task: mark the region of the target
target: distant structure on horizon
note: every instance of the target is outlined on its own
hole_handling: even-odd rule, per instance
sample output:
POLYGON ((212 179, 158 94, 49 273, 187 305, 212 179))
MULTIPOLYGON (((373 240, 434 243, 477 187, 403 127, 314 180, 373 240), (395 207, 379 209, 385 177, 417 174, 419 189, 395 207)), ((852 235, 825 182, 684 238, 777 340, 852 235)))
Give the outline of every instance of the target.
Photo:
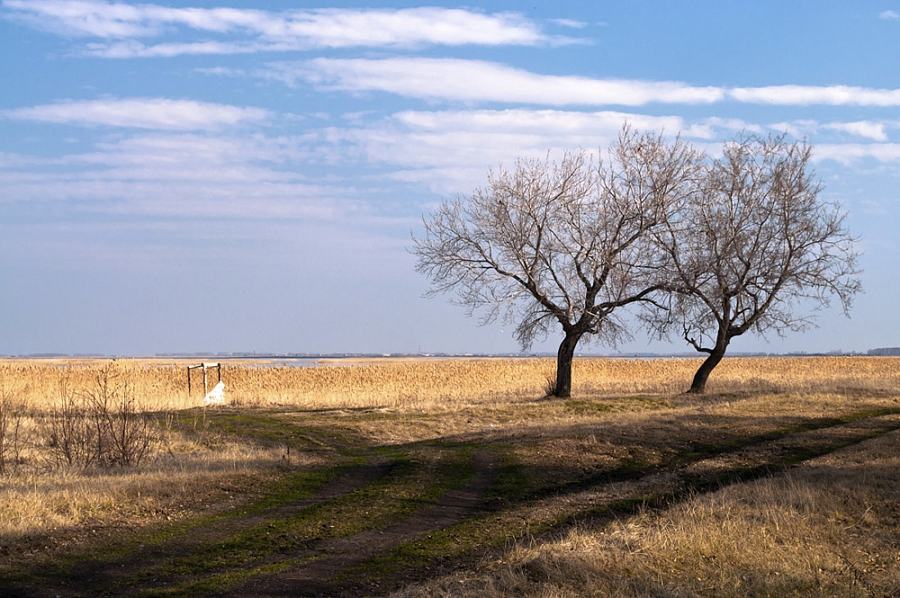
POLYGON ((867 352, 868 355, 873 356, 900 356, 900 347, 895 347, 891 348, 882 348, 872 349, 867 352))

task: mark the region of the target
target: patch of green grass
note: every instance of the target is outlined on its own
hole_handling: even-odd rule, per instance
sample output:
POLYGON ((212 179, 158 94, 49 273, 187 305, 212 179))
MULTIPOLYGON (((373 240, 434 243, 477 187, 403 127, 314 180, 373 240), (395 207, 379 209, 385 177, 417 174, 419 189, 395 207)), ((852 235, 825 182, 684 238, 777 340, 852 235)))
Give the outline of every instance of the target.
MULTIPOLYGON (((569 512, 562 510, 554 514, 539 512, 526 519, 512 520, 505 509, 516 503, 522 504, 537 495, 555 492, 565 494, 572 485, 587 488, 601 482, 597 479, 574 480, 557 487, 542 487, 533 480, 527 480, 527 471, 508 453, 498 473, 493 496, 512 500, 503 510, 483 515, 405 543, 344 573, 341 578, 383 581, 401 577, 406 581, 416 577, 424 579, 446 561, 459 564, 472 561, 476 555, 491 549, 501 549, 509 540, 539 534, 583 521, 607 520, 634 515, 646 509, 665 509, 689 496, 710 491, 735 483, 743 483, 805 461, 846 447, 900 428, 900 422, 885 422, 878 428, 827 441, 818 440, 814 446, 795 446, 779 452, 770 460, 731 468, 713 475, 686 479, 684 486, 669 491, 633 497, 569 512)), ((729 442, 724 445, 695 445, 695 450, 681 454, 679 461, 701 459, 762 442, 776 440, 797 432, 810 431, 842 424, 836 419, 822 419, 745 438, 738 442, 729 442)), ((646 474, 646 463, 623 463, 616 471, 600 476, 618 478, 646 474)), ((886 414, 879 412, 852 414, 840 419, 849 423, 861 419, 886 414)))
POLYGON ((457 411, 405 412, 333 410, 303 414, 262 409, 193 411, 182 415, 176 424, 218 442, 225 436, 317 453, 315 462, 329 465, 301 470, 271 468, 250 477, 259 482, 238 509, 185 522, 160 522, 154 529, 127 534, 98 549, 81 547, 79 555, 61 553, 3 567, 0 584, 17 584, 24 589, 67 584, 73 572, 88 580, 95 565, 112 576, 83 589, 165 597, 220 593, 256 576, 265 576, 322 556, 331 539, 389 527, 430 506, 447 490, 465 485, 477 472, 472 458, 481 450, 494 452, 500 460, 485 498, 485 510, 458 524, 422 535, 341 574, 341 578, 397 581, 471 563, 486 550, 501 549, 508 542, 586 522, 629 516, 645 509, 662 509, 688 496, 760 477, 896 428, 900 408, 855 401, 830 409, 780 410, 773 414, 708 409, 708 403, 681 405, 670 413, 654 411, 673 407, 666 400, 647 396, 589 396, 569 400, 524 402, 504 407, 470 407, 457 411), (600 489, 603 484, 637 479, 655 471, 675 471, 677 482, 662 482, 650 491, 642 485, 629 498, 613 502, 588 502, 580 492, 600 489), (372 482, 333 500, 280 507, 314 497, 329 481, 367 463, 380 468, 372 482), (111 580, 119 570, 129 577, 115 588, 111 580), (710 458, 723 468, 693 465, 710 458))
POLYGON ((208 420, 212 430, 242 438, 249 437, 268 442, 293 446, 298 450, 316 450, 327 448, 335 451, 342 456, 352 456, 365 446, 362 443, 337 432, 332 426, 325 429, 309 426, 301 426, 288 419, 264 412, 249 412, 244 411, 232 413, 214 413, 208 420))
POLYGON ((429 567, 435 566, 443 559, 457 560, 476 549, 485 549, 492 546, 501 546, 509 537, 509 530, 504 526, 494 524, 486 518, 474 518, 454 526, 432 532, 423 537, 401 544, 391 551, 377 556, 359 565, 346 570, 340 575, 338 579, 374 581, 379 582, 405 572, 418 571, 427 571, 429 567))
POLYGON ((173 598, 190 597, 221 592, 245 580, 259 575, 274 574, 303 562, 313 560, 319 557, 309 557, 304 559, 288 560, 262 565, 248 569, 226 571, 228 572, 208 574, 202 577, 156 587, 151 586, 135 591, 134 595, 150 598, 173 598))
POLYGON ((311 506, 283 518, 272 518, 250 529, 242 531, 214 544, 201 546, 188 555, 169 559, 152 571, 146 571, 132 583, 138 585, 149 576, 181 578, 216 575, 218 585, 225 584, 233 572, 238 580, 246 578, 241 571, 258 569, 271 555, 280 554, 280 559, 294 562, 288 554, 313 548, 318 540, 335 537, 342 537, 368 530, 383 528, 433 504, 434 500, 452 488, 464 484, 473 474, 470 448, 462 447, 455 450, 441 450, 434 447, 418 447, 408 453, 395 449, 390 473, 375 482, 330 502, 311 506), (420 459, 415 456, 418 451, 424 452, 420 459))
MULTIPOLYGON (((146 547, 158 546, 187 537, 196 530, 214 527, 230 520, 261 513, 294 501, 311 497, 325 484, 358 464, 357 460, 326 469, 322 468, 288 473, 267 484, 261 492, 262 497, 252 503, 231 511, 197 518, 184 522, 167 522, 140 534, 130 535, 126 538, 103 547, 95 547, 91 551, 66 556, 60 555, 37 568, 32 562, 27 568, 4 571, 3 579, 8 583, 29 579, 66 579, 73 571, 89 562, 115 562, 129 559, 144 551, 146 547)), ((226 547, 225 543, 200 546, 195 554, 197 558, 209 560, 207 565, 193 569, 177 565, 177 559, 170 559, 151 569, 143 571, 134 578, 123 583, 131 587, 136 587, 155 577, 204 572, 208 574, 218 566, 225 565, 230 571, 228 559, 216 556, 217 552, 226 547)), ((264 550, 258 553, 264 555, 270 551, 264 550)))
POLYGON ((655 397, 637 396, 632 397, 625 397, 619 400, 636 405, 637 405, 644 409, 663 409, 670 408, 671 404, 666 400, 655 397))

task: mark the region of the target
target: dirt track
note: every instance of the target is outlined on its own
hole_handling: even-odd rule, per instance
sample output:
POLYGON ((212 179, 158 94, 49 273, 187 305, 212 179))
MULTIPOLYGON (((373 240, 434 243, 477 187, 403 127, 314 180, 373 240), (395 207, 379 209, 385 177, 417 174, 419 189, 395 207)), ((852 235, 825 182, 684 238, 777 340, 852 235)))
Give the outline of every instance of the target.
POLYGON ((383 529, 366 531, 344 537, 322 540, 290 558, 313 557, 277 574, 259 576, 235 587, 228 596, 328 596, 359 595, 363 592, 377 590, 377 586, 357 582, 342 576, 343 573, 373 557, 433 531, 444 529, 461 522, 479 513, 484 504, 484 496, 492 480, 496 459, 489 452, 480 452, 473 457, 477 475, 465 486, 450 491, 438 499, 434 505, 383 529))

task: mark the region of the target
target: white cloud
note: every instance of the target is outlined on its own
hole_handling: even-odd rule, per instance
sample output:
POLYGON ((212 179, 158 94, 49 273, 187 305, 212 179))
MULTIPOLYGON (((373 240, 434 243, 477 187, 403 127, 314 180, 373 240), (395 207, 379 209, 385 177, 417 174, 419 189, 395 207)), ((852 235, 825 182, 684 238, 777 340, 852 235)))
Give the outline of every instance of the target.
POLYGON ((180 131, 218 129, 250 122, 262 122, 271 117, 266 110, 255 108, 242 108, 233 106, 185 100, 172 100, 161 98, 129 98, 125 99, 106 99, 86 101, 73 101, 2 111, 0 116, 8 119, 94 126, 107 126, 180 131))
POLYGON ((831 160, 846 165, 850 165, 865 159, 872 159, 883 163, 900 162, 900 144, 890 143, 875 143, 871 144, 819 144, 814 147, 813 158, 818 161, 831 160))
POLYGON ((699 104, 720 101, 724 94, 720 89, 709 87, 694 87, 683 83, 592 79, 584 77, 541 75, 491 62, 454 59, 398 58, 380 60, 319 58, 307 61, 271 64, 269 76, 292 85, 299 79, 308 81, 323 88, 348 91, 380 91, 424 99, 470 102, 486 101, 542 104, 550 106, 577 105, 619 105, 636 106, 653 102, 699 104))
POLYGON ((149 133, 113 142, 98 143, 93 151, 50 160, 32 160, 30 164, 22 157, 8 168, 0 168, 0 202, 59 202, 78 205, 90 212, 126 215, 147 215, 175 218, 194 217, 256 219, 291 218, 332 220, 338 211, 338 198, 346 205, 354 197, 350 188, 312 182, 282 165, 312 161, 313 155, 300 140, 258 137, 225 137, 194 134, 149 133))
POLYGON ((159 32, 158 20, 148 20, 141 15, 146 14, 145 8, 121 3, 115 4, 90 0, 4 0, 2 6, 9 12, 4 16, 25 22, 35 27, 70 36, 89 36, 105 38, 111 37, 118 38, 151 35, 159 32))
POLYGON ((751 133, 762 134, 766 132, 767 128, 763 126, 740 119, 736 118, 709 117, 702 120, 697 126, 704 126, 715 132, 714 134, 720 134, 723 130, 729 134, 743 131, 751 133))
POLYGON ((143 57, 157 57, 168 58, 187 54, 194 55, 213 55, 250 53, 272 48, 264 48, 259 44, 235 43, 230 42, 206 41, 187 43, 165 43, 148 46, 134 40, 121 41, 123 42, 105 43, 93 43, 87 44, 86 54, 91 56, 120 59, 143 57))
MULTIPOLYGON (((864 122, 818 124, 813 120, 762 126, 739 119, 703 118, 694 120, 679 116, 659 116, 613 111, 590 112, 542 109, 403 111, 382 119, 369 113, 347 115, 342 126, 305 127, 300 135, 271 137, 261 131, 234 134, 183 132, 215 130, 227 118, 206 115, 212 121, 197 124, 197 113, 210 113, 209 105, 176 103, 185 113, 163 120, 141 100, 105 100, 34 107, 18 111, 17 117, 81 124, 99 124, 160 129, 96 144, 94 151, 39 161, 12 154, 0 154, 0 201, 81 202, 92 211, 177 218, 214 214, 222 218, 289 218, 331 220, 354 214, 357 222, 408 216, 415 203, 377 207, 367 197, 392 180, 413 183, 442 194, 466 192, 483 183, 488 169, 500 163, 510 164, 520 157, 537 157, 579 147, 602 151, 615 139, 625 121, 638 130, 663 131, 670 137, 680 135, 714 152, 738 131, 782 131, 789 125, 802 134, 823 129, 874 136, 879 129, 864 122), (366 183, 357 176, 359 164, 368 163, 366 183)), ((883 162, 900 160, 900 146, 889 144, 816 144, 815 158, 850 164, 869 157, 883 162)))
POLYGON ((577 29, 585 28, 588 24, 586 22, 570 19, 559 18, 561 19, 553 19, 552 22, 560 26, 577 29))
POLYGON ((490 45, 533 45, 566 40, 545 36, 534 23, 515 13, 487 14, 470 10, 429 7, 401 9, 321 9, 278 12, 248 9, 216 8, 171 8, 153 4, 131 4, 107 2, 99 0, 3 0, 8 16, 39 28, 70 36, 99 38, 107 41, 90 44, 89 54, 114 58, 145 56, 172 56, 182 54, 229 54, 261 51, 359 47, 406 47, 427 44, 458 46, 467 44, 490 45), (184 30, 233 37, 225 40, 180 41, 145 45, 134 38, 151 38, 164 35, 185 34, 184 30))
POLYGON ((579 147, 591 150, 605 150, 619 133, 625 121, 637 130, 660 131, 671 137, 678 134, 713 154, 721 151, 721 144, 743 131, 762 135, 786 133, 796 138, 811 138, 816 160, 836 160, 848 165, 867 157, 888 163, 900 159, 900 150, 892 144, 849 144, 829 143, 822 131, 838 131, 874 136, 878 130, 860 122, 820 124, 810 120, 765 124, 758 124, 739 119, 710 118, 690 119, 680 116, 660 116, 614 111, 590 112, 519 108, 499 110, 403 111, 375 121, 360 120, 355 114, 344 127, 328 127, 320 132, 319 151, 342 151, 342 161, 363 160, 384 166, 383 176, 423 185, 440 194, 465 192, 484 182, 487 169, 500 163, 511 164, 519 157, 539 157, 579 147))
POLYGON ((783 85, 751 88, 733 88, 728 91, 728 96, 738 102, 778 105, 822 105, 843 106, 850 105, 883 107, 900 106, 900 90, 878 89, 844 86, 813 86, 783 85))
POLYGON ((247 75, 245 70, 236 68, 224 67, 203 68, 197 68, 193 71, 204 74, 216 76, 237 77, 243 77, 247 75))
POLYGON ((900 14, 896 11, 892 10, 888 10, 882 12, 878 14, 879 19, 891 20, 895 20, 900 19, 900 14))
POLYGON ((881 107, 900 106, 900 90, 839 86, 804 86, 792 85, 745 88, 694 86, 684 82, 602 79, 573 76, 542 75, 492 62, 458 59, 437 59, 412 57, 383 59, 338 59, 320 58, 304 61, 272 63, 263 75, 290 85, 305 81, 324 89, 354 92, 378 91, 433 101, 526 103, 550 106, 582 105, 587 106, 613 105, 638 106, 654 103, 685 104, 710 104, 729 100, 744 103, 778 105, 876 106, 881 107))
POLYGON ((886 141, 887 137, 884 123, 871 122, 867 121, 857 121, 846 123, 831 123, 823 125, 823 128, 843 132, 877 141, 886 141))

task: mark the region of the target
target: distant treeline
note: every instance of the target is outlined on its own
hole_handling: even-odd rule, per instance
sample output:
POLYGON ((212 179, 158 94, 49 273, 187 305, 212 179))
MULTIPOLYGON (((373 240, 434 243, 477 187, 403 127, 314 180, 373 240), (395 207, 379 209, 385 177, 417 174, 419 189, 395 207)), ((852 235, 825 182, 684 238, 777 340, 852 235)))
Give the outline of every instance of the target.
POLYGON ((891 348, 882 348, 872 349, 867 352, 868 355, 873 356, 900 356, 900 347, 895 347, 891 348))

